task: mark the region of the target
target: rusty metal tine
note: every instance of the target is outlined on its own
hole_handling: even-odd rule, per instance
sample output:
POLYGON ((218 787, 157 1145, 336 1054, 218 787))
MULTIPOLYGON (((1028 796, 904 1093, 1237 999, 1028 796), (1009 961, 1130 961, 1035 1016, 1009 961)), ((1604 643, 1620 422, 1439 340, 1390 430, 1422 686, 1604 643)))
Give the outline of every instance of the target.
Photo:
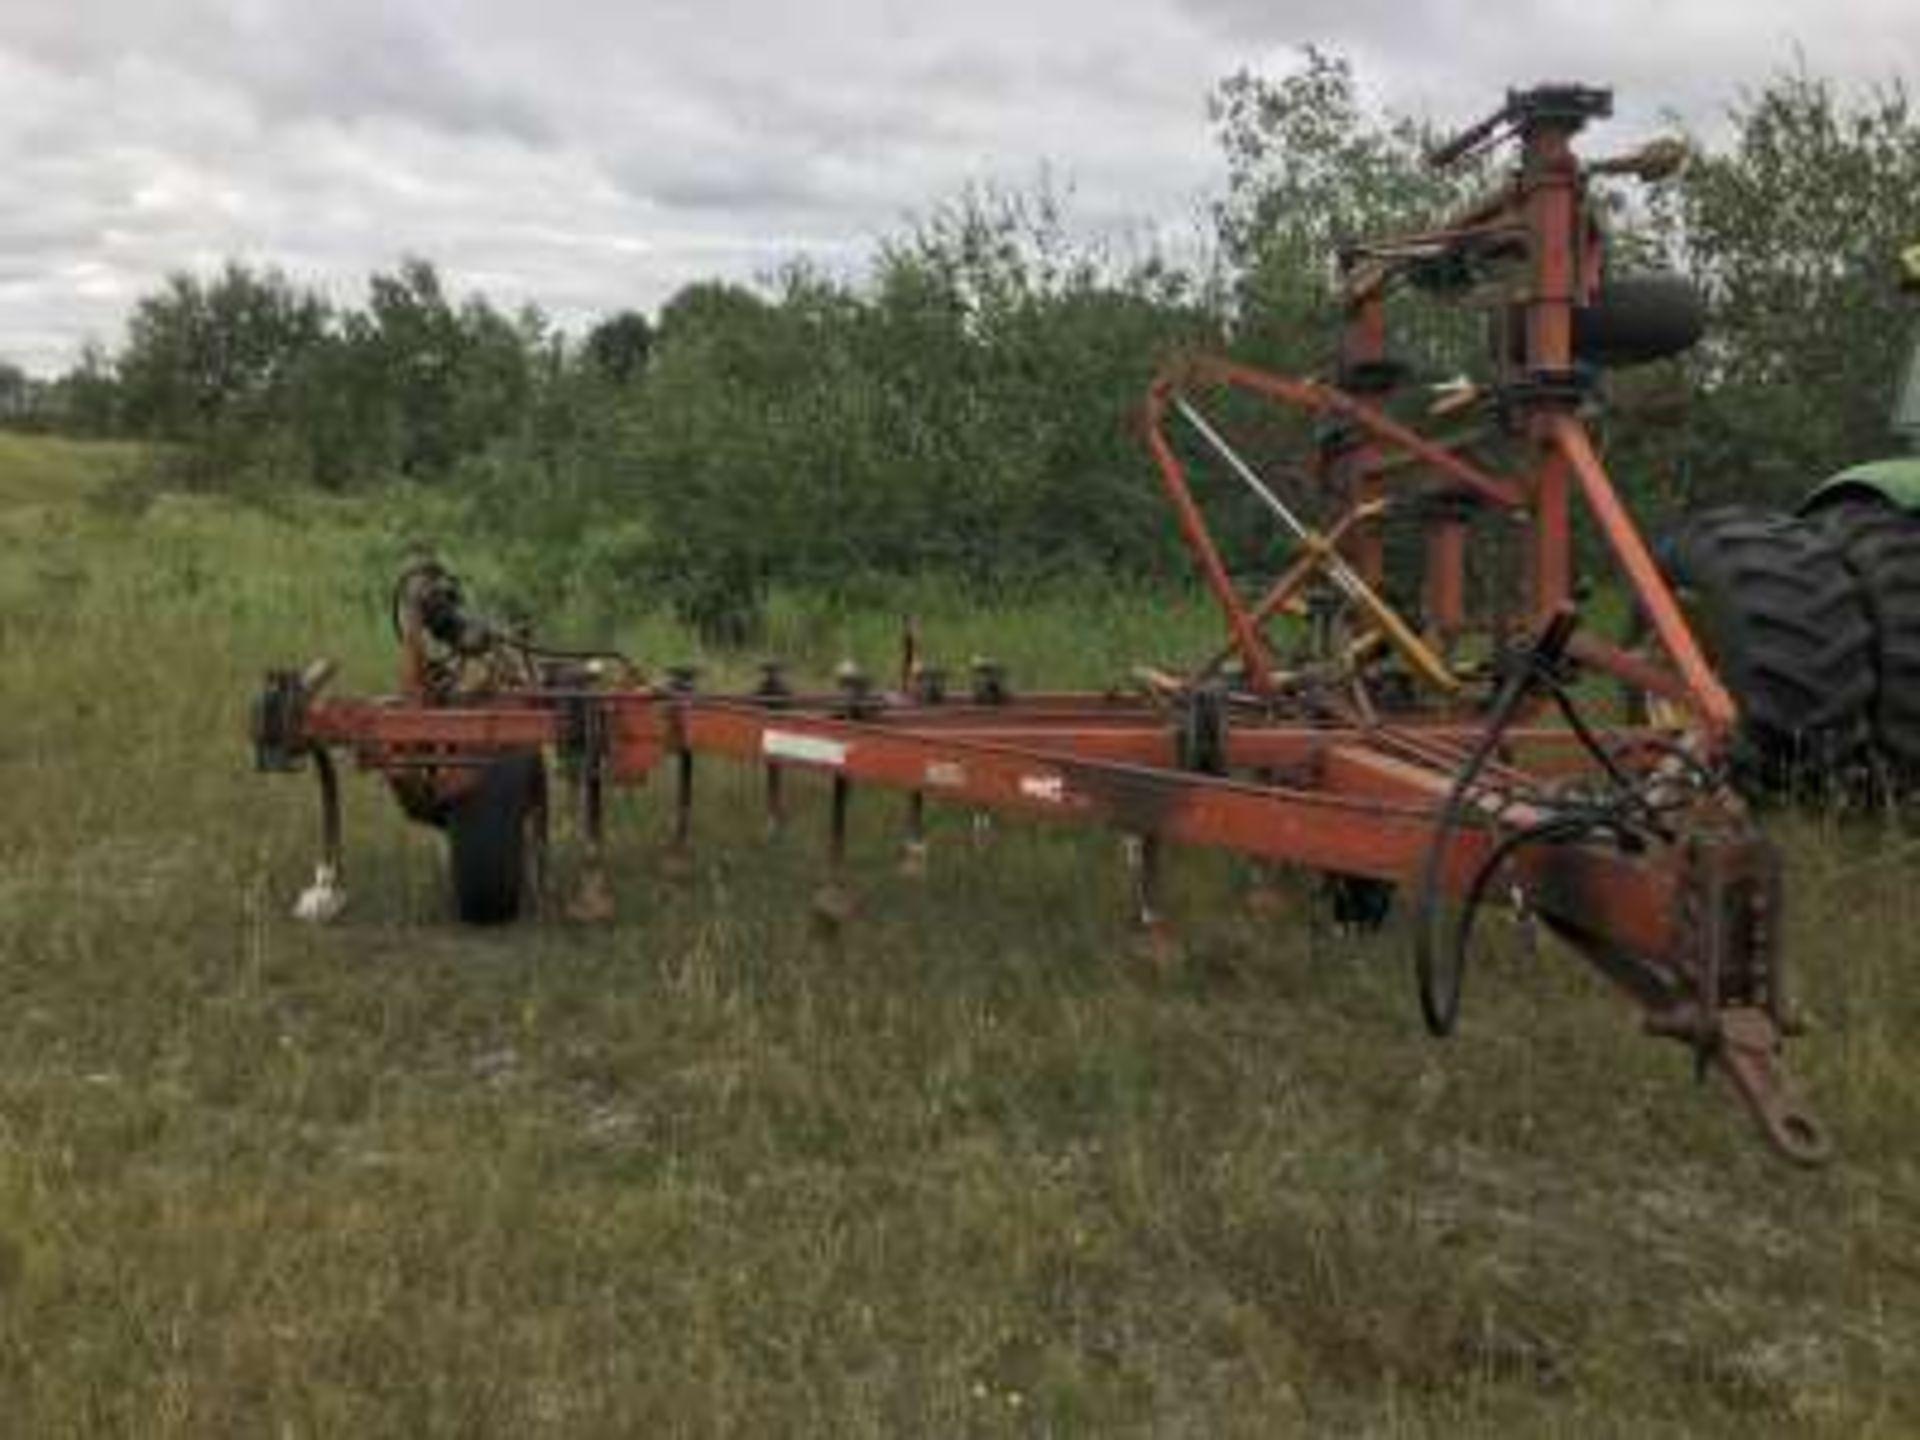
POLYGON ((599 762, 590 757, 580 771, 577 812, 582 831, 584 857, 580 880, 567 907, 568 918, 591 923, 612 919, 614 899, 606 864, 604 834, 604 777, 599 762))
POLYGON ((661 858, 661 869, 669 879, 684 880, 692 876, 694 868, 692 845, 692 816, 695 775, 694 753, 691 747, 684 744, 674 753, 674 771, 675 775, 672 823, 668 841, 661 858))
POLYGON ((1126 849, 1132 880, 1133 923, 1137 940, 1144 950, 1147 958, 1156 965, 1165 966, 1177 958, 1177 948, 1172 931, 1161 908, 1162 864, 1162 842, 1157 835, 1150 832, 1127 836, 1126 849))
POLYGON ((926 837, 924 792, 916 790, 908 794, 906 832, 902 842, 898 867, 901 873, 910 878, 924 878, 928 868, 928 845, 926 837))
POLYGON ((846 882, 848 827, 852 782, 846 775, 837 772, 832 778, 827 879, 814 895, 813 906, 815 918, 824 928, 836 931, 851 919, 855 908, 851 892, 846 882))
POLYGON ((770 841, 778 838, 784 829, 786 814, 783 774, 783 767, 775 764, 767 764, 764 770, 764 792, 766 821, 765 836, 770 841))
POLYGON ((316 924, 325 924, 336 918, 345 907, 347 897, 343 882, 343 854, 341 812, 337 771, 331 755, 321 746, 311 751, 320 794, 321 816, 321 856, 310 884, 296 899, 292 913, 296 918, 316 924))

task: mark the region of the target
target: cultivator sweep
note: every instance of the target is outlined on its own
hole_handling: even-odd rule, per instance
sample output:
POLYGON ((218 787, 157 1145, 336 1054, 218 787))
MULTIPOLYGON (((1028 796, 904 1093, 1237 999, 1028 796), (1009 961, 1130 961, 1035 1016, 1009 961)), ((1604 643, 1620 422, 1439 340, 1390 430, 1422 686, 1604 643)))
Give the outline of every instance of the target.
POLYGON ((385 775, 408 816, 447 831, 460 913, 483 922, 516 915, 545 829, 547 756, 573 796, 582 856, 569 912, 584 919, 612 913, 602 842, 604 788, 671 771, 673 861, 690 854, 696 758, 709 755, 763 769, 769 828, 785 823, 789 777, 813 774, 832 790, 820 916, 838 923, 853 910, 844 861, 855 792, 877 786, 905 793, 903 851, 910 867, 926 863, 928 804, 1115 828, 1131 839, 1133 919, 1150 936, 1165 931, 1158 886, 1164 846, 1198 845, 1329 878, 1343 919, 1376 921, 1396 891, 1409 911, 1421 1013, 1436 1036, 1454 1029, 1475 917, 1494 898, 1548 927, 1642 1008, 1648 1032, 1678 1040, 1727 1080, 1781 1154, 1813 1164, 1829 1150, 1824 1128, 1795 1096, 1778 1063, 1789 1028, 1779 858, 1725 778, 1735 712, 1610 481, 1588 432, 1599 367, 1684 344, 1687 321, 1609 303, 1628 283, 1607 276, 1590 174, 1655 176, 1673 160, 1663 146, 1583 167, 1571 141, 1611 104, 1607 91, 1559 85, 1512 92, 1498 112, 1434 153, 1442 165, 1511 136, 1520 161, 1494 193, 1441 229, 1353 248, 1341 261, 1347 323, 1330 377, 1279 376, 1210 357, 1185 357, 1161 371, 1144 405, 1147 442, 1184 538, 1226 622, 1224 647, 1184 671, 1149 670, 1106 693, 1025 693, 985 661, 956 683, 908 646, 898 679, 882 685, 845 666, 830 690, 801 692, 771 663, 747 694, 706 693, 686 668, 651 677, 623 656, 558 652, 476 614, 453 575, 429 560, 408 568, 393 597, 403 665, 397 696, 357 700, 324 694, 328 666, 272 673, 255 707, 253 737, 262 769, 315 768, 323 801, 324 859, 299 911, 326 919, 343 903, 335 751, 385 775), (1388 297, 1410 285, 1483 306, 1498 337, 1488 380, 1432 398, 1387 351, 1388 297), (1256 600, 1242 596, 1188 480, 1202 458, 1243 486, 1286 532, 1288 560, 1256 600), (1577 503, 1647 623, 1648 643, 1630 652, 1580 628, 1573 567, 1577 503), (1298 467, 1252 463, 1214 418, 1223 391, 1307 414, 1314 438, 1298 467), (1520 594, 1495 623, 1468 614, 1477 540, 1489 527, 1522 551, 1520 594), (1418 521, 1417 604, 1389 599, 1387 522, 1418 521), (1659 728, 1589 714, 1622 687, 1661 700, 1659 728))

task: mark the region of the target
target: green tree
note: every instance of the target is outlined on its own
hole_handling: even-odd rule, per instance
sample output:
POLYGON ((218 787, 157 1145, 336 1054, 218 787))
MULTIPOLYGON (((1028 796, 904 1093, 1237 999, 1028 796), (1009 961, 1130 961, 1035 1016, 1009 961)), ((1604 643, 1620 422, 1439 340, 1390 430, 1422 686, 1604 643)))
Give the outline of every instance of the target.
POLYGON ((263 438, 293 424, 290 404, 307 361, 327 341, 331 309, 317 294, 298 288, 278 270, 258 271, 233 261, 209 280, 183 272, 170 276, 161 291, 136 304, 117 364, 121 421, 133 432, 176 443, 195 479, 217 479, 258 453, 263 438))
POLYGON ((30 378, 23 368, 11 362, 0 360, 0 424, 18 424, 29 418, 32 401, 32 387, 30 378))
POLYGON ((1691 494, 1792 503, 1822 474, 1890 448, 1886 417, 1912 333, 1894 293, 1893 268, 1901 247, 1920 234, 1920 119, 1899 83, 1849 96, 1801 69, 1781 74, 1734 109, 1732 142, 1721 150, 1697 145, 1694 163, 1655 212, 1656 232, 1670 258, 1692 273, 1710 300, 1709 338, 1690 368, 1698 393, 1675 458, 1689 473, 1691 494))
POLYGON ((645 368, 653 346, 654 336, 653 327, 644 315, 635 310, 623 310, 597 323, 588 331, 582 346, 583 359, 601 377, 617 385, 636 379, 645 368))
POLYGON ((1349 60, 1309 45, 1294 69, 1276 78, 1242 70, 1218 84, 1210 100, 1210 114, 1227 169, 1227 192, 1213 210, 1218 242, 1230 271, 1237 349, 1255 361, 1282 369, 1311 370, 1326 364, 1339 316, 1334 287, 1342 249, 1361 239, 1432 226, 1483 186, 1486 172, 1475 164, 1436 172, 1423 160, 1436 135, 1427 123, 1367 105, 1349 60))
POLYGON ((108 437, 119 433, 125 428, 124 387, 111 358, 99 341, 88 339, 76 364, 50 384, 38 399, 38 405, 53 430, 88 438, 108 437))
POLYGON ((1134 423, 1149 375, 1166 352, 1218 333, 1190 279, 1160 261, 1120 266, 1073 234, 1056 195, 966 192, 883 246, 865 280, 851 284, 792 267, 764 295, 719 283, 688 287, 663 308, 653 358, 626 411, 635 501, 647 527, 647 568, 660 591, 722 638, 748 633, 759 596, 774 582, 855 594, 871 577, 937 571, 985 585, 1094 566, 1132 574, 1168 565, 1167 528, 1134 423))

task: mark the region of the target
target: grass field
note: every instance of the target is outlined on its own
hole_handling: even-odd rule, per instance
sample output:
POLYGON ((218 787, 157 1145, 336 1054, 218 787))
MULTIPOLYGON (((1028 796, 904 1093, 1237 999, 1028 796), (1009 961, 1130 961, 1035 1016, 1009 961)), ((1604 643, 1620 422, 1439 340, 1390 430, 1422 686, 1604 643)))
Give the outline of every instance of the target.
MULTIPOLYGON (((1741 1117, 1562 952, 1491 938, 1458 1042, 1438 1047, 1419 1032, 1402 934, 1337 938, 1302 896, 1292 916, 1255 918, 1237 907, 1230 860, 1180 855, 1172 877, 1188 955, 1169 973, 1132 955, 1115 839, 1004 826, 977 849, 961 816, 942 820, 924 885, 891 874, 898 803, 877 795, 859 809, 863 918, 835 944, 806 924, 821 839, 803 824, 776 850, 761 844, 751 778, 703 771, 699 867, 679 885, 658 878, 659 796, 622 796, 612 818, 624 910, 611 927, 455 928, 434 837, 404 827, 372 781, 348 789, 350 911, 323 932, 286 918, 313 854, 310 781, 252 774, 243 711, 264 667, 334 653, 351 689, 387 684, 382 585, 419 515, 314 502, 276 514, 143 490, 129 454, 0 438, 0 1435, 1159 1434, 1912 1434, 1920 1418, 1920 853, 1887 821, 1782 821, 1793 860, 1791 943, 1815 1026, 1796 1058, 1842 1149, 1825 1172, 1792 1172, 1761 1151, 1741 1117)), ((1077 599, 971 612, 919 595, 927 639, 951 658, 987 649, 1048 683, 1101 682, 1205 629, 1191 605, 1077 599)), ((849 651, 884 669, 894 621, 784 601, 772 644, 819 672, 849 651)), ((659 617, 632 616, 617 638, 654 660, 692 649, 659 617)))

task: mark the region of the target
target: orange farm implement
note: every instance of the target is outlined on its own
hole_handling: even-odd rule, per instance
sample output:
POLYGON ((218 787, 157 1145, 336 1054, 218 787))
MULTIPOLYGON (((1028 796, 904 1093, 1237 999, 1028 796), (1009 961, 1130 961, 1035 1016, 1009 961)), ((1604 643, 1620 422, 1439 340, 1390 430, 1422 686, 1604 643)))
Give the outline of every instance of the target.
POLYGON ((857 789, 882 786, 906 794, 907 855, 923 858, 929 804, 1113 828, 1129 836, 1137 923, 1157 929, 1162 848, 1193 844, 1328 877, 1349 919, 1376 919, 1396 888, 1408 906, 1421 1011, 1436 1036, 1454 1029, 1475 915, 1492 897, 1520 905, 1640 1006, 1649 1033, 1679 1041, 1726 1080, 1782 1155, 1815 1164, 1830 1148, 1823 1127, 1794 1094, 1779 1061, 1791 1020, 1782 947, 1780 859, 1728 782, 1739 716, 1611 482, 1588 429, 1600 366, 1680 347, 1698 318, 1661 313, 1606 270, 1592 175, 1654 177, 1673 162, 1670 146, 1583 164, 1572 143, 1587 121, 1611 112, 1608 91, 1557 84, 1510 93, 1501 109, 1432 154, 1444 166, 1511 138, 1519 158, 1489 195, 1439 229, 1355 247, 1341 258, 1345 327, 1330 377, 1287 377, 1208 357, 1186 357, 1160 372, 1145 401, 1146 440, 1183 536, 1226 623, 1222 649, 1183 672, 1152 671, 1126 691, 1017 693, 991 664, 956 685, 909 653, 895 689, 846 670, 822 693, 796 691, 773 665, 747 694, 704 693, 686 669, 654 682, 621 656, 555 652, 477 615, 453 575, 428 560, 406 571, 393 597, 402 658, 399 694, 365 699, 324 694, 329 666, 271 672, 253 713, 253 740, 263 770, 316 770, 323 804, 324 860, 298 911, 325 919, 342 903, 336 751, 385 776, 409 817, 447 831, 459 913, 480 922, 514 917, 545 827, 548 758, 573 794, 583 854, 576 915, 611 913, 602 842, 604 788, 670 771, 675 854, 689 846, 697 756, 762 768, 770 824, 781 824, 789 778, 810 773, 832 787, 823 916, 844 915, 848 807, 857 789), (1439 276, 1467 277, 1497 332, 1490 378, 1406 418, 1411 383, 1386 348, 1391 297, 1439 276), (1288 561, 1254 600, 1242 594, 1188 482, 1200 456, 1232 478, 1288 533, 1288 561), (1641 617, 1646 640, 1630 651, 1579 627, 1573 526, 1579 511, 1641 617), (1225 395, 1306 414, 1313 436, 1297 466, 1256 468, 1224 433, 1225 395), (1487 519, 1520 561, 1498 622, 1469 615, 1487 519), (1590 717, 1593 694, 1626 691, 1648 725, 1590 717), (1389 600, 1388 553, 1413 571, 1417 605, 1389 600), (1476 415, 1498 446, 1441 436, 1476 415), (1411 520, 1413 545, 1389 545, 1388 520, 1411 520))

